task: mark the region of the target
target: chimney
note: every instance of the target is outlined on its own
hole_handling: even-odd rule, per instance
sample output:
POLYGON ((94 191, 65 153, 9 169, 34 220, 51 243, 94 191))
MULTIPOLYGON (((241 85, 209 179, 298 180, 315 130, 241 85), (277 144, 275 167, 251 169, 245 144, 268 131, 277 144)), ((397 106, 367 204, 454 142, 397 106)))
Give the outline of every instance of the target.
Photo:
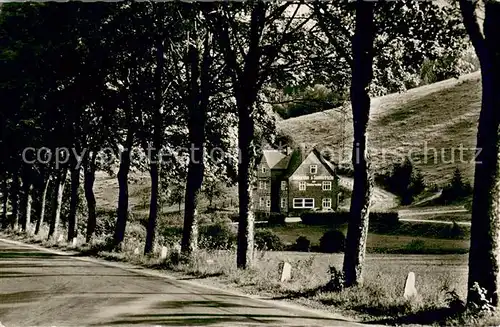
POLYGON ((307 156, 306 151, 307 153, 308 148, 307 144, 303 143, 300 145, 301 161, 304 161, 305 160, 307 156))

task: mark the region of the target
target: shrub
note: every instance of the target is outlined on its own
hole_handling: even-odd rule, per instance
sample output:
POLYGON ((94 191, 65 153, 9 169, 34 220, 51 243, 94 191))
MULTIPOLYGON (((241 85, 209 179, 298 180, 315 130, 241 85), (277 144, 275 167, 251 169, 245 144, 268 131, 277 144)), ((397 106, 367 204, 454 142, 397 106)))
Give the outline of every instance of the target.
POLYGON ((233 248, 236 240, 236 236, 231 227, 231 225, 224 221, 209 225, 204 225, 200 226, 199 231, 199 244, 200 248, 212 250, 225 250, 233 248))
POLYGON ((349 221, 350 213, 346 211, 338 211, 336 212, 308 212, 301 214, 300 218, 304 224, 309 225, 324 225, 341 224, 349 221))
POLYGON ((158 226, 177 225, 182 225, 184 220, 184 216, 183 213, 177 212, 169 212, 165 213, 159 213, 158 216, 158 226))
POLYGON ((126 226, 125 237, 128 238, 132 238, 137 240, 144 241, 146 238, 146 231, 145 227, 139 224, 130 222, 132 223, 127 224, 126 226))
POLYGON ((399 216, 397 211, 389 211, 387 212, 370 212, 369 221, 370 228, 372 231, 383 232, 387 232, 396 229, 399 225, 399 216))
POLYGON ((330 266, 329 268, 329 272, 330 278, 328 282, 324 288, 324 291, 329 292, 338 292, 342 290, 344 285, 344 275, 342 271, 343 270, 339 270, 334 266, 330 266))
POLYGON ((309 252, 311 249, 311 242, 307 237, 303 236, 299 236, 296 240, 294 246, 293 244, 293 249, 294 251, 305 252, 309 252))
MULTIPOLYGON (((216 223, 220 222, 229 223, 233 220, 233 216, 235 216, 234 212, 216 211, 211 211, 213 212, 209 213, 200 214, 198 219, 199 219, 200 224, 206 223, 207 224, 212 223, 216 223)), ((236 222, 238 219, 236 214, 236 216, 236 222)))
POLYGON ((322 85, 316 85, 313 87, 308 87, 300 90, 296 89, 292 91, 290 90, 285 91, 285 94, 292 99, 296 99, 298 101, 291 101, 285 104, 275 105, 273 106, 273 110, 284 119, 300 116, 322 111, 341 106, 346 98, 347 94, 343 90, 339 89, 331 90, 322 85))
POLYGON ((255 240, 255 245, 259 250, 278 251, 283 250, 284 246, 279 237, 271 231, 263 229, 265 230, 258 230, 255 235, 254 242, 255 240))
POLYGON ((376 175, 375 181, 391 192, 399 196, 402 205, 406 205, 411 204, 416 196, 423 192, 426 187, 423 176, 419 170, 415 169, 410 159, 407 158, 404 162, 394 164, 391 171, 381 174, 376 175))
POLYGON ((473 190, 470 184, 463 181, 462 175, 459 169, 457 167, 454 172, 453 176, 449 184, 444 188, 440 197, 439 202, 443 204, 450 204, 455 202, 462 201, 472 195, 473 190))
POLYGON ((254 216, 255 221, 268 221, 270 214, 271 213, 265 212, 256 212, 255 211, 254 216))
POLYGON ((162 237, 164 241, 164 245, 173 246, 176 244, 179 244, 182 237, 182 227, 178 226, 167 226, 158 231, 160 232, 159 233, 162 237))
POLYGON ((451 238, 455 238, 459 239, 464 237, 466 234, 465 230, 454 221, 452 223, 451 231, 450 229, 450 234, 451 238))
POLYGON ((331 230, 324 233, 320 240, 320 251, 326 253, 335 253, 342 252, 345 248, 345 238, 344 234, 340 231, 336 230, 331 230))
POLYGON ((271 213, 268 218, 268 224, 272 226, 281 225, 285 225, 285 223, 286 215, 279 213, 271 213))
POLYGON ((89 244, 88 243, 87 248, 82 251, 90 255, 95 255, 102 251, 110 251, 113 249, 114 245, 114 241, 112 235, 106 235, 106 236, 99 238, 93 238, 89 244))
POLYGON ((116 215, 114 211, 97 210, 96 215, 96 224, 95 235, 98 236, 106 235, 111 234, 114 232, 115 223, 116 219, 116 215))

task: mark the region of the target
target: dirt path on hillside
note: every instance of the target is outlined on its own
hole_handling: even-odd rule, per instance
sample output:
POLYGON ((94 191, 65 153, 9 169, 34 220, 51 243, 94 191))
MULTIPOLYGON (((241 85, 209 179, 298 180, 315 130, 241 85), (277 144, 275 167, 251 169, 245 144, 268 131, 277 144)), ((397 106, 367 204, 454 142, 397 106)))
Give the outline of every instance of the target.
MULTIPOLYGON (((371 209, 376 211, 387 210, 398 206, 398 201, 397 196, 377 186, 375 186, 373 190, 372 205, 371 209)), ((354 182, 353 178, 341 176, 339 176, 339 185, 345 188, 352 190, 354 182)))

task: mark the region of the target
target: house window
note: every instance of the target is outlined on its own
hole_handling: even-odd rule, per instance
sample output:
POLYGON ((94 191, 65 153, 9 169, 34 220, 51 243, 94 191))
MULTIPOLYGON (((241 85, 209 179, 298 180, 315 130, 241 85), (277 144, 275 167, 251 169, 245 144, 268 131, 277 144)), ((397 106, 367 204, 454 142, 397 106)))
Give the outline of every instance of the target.
POLYGON ((281 208, 286 208, 286 198, 282 197, 281 200, 281 208))
POLYGON ((332 206, 332 199, 330 198, 326 198, 322 199, 322 207, 325 208, 331 208, 332 206))
POLYGON ((312 198, 294 198, 293 201, 293 208, 304 208, 302 209, 309 208, 314 208, 314 199, 312 198))
POLYGON ((281 190, 286 190, 287 188, 287 182, 285 181, 281 181, 281 190))
POLYGON ((268 189, 268 185, 269 185, 267 181, 259 181, 259 189, 263 190, 268 189))
POLYGON ((317 165, 310 165, 310 174, 316 174, 317 172, 317 165))
POLYGON ((267 168, 264 166, 263 165, 261 169, 262 173, 266 173, 267 172, 267 168))
POLYGON ((322 190, 327 191, 331 190, 332 188, 332 182, 330 181, 323 181, 322 186, 322 190))
POLYGON ((299 190, 304 191, 306 190, 306 182, 299 182, 299 190))
POLYGON ((312 198, 307 198, 305 199, 304 200, 304 207, 307 208, 314 208, 314 199, 312 198))
POLYGON ((264 206, 264 199, 262 196, 259 200, 259 206, 262 207, 264 206))
POLYGON ((266 202, 266 206, 268 209, 271 205, 271 203, 270 199, 267 199, 266 202))

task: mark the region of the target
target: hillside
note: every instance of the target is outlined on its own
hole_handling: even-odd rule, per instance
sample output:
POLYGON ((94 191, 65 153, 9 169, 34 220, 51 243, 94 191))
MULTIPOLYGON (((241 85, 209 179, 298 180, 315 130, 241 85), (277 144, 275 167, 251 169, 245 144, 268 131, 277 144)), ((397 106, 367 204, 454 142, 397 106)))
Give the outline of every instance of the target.
MULTIPOLYGON (((372 150, 373 167, 378 171, 386 169, 399 159, 404 158, 411 152, 415 164, 423 173, 427 182, 440 184, 448 182, 454 169, 458 166, 471 182, 473 177, 473 160, 481 98, 480 74, 476 72, 468 75, 413 89, 403 93, 389 95, 372 99, 370 127, 368 135, 372 150), (461 160, 460 150, 461 146, 463 155, 461 160)), ((327 111, 289 119, 278 122, 278 129, 292 136, 295 142, 318 146, 321 149, 331 149, 334 161, 341 161, 342 116, 338 108, 327 111)), ((346 147, 344 153, 350 155, 352 147, 352 120, 349 116, 345 123, 346 147)), ((343 162, 350 161, 344 156, 343 162)))
MULTIPOLYGON (((449 180, 454 169, 457 165, 472 182, 473 164, 460 162, 459 148, 461 143, 465 149, 475 148, 475 138, 481 98, 480 74, 474 73, 457 79, 453 79, 413 89, 401 94, 393 94, 373 99, 369 134, 370 142, 373 146, 372 156, 375 168, 379 171, 388 167, 399 158, 404 158, 406 153, 413 148, 414 158, 424 159, 425 141, 428 148, 438 148, 438 156, 435 163, 433 151, 429 151, 427 164, 415 164, 423 172, 427 182, 441 184, 449 180), (451 162, 451 148, 455 148, 455 163, 451 162), (441 158, 441 149, 444 149, 445 158, 441 158)), ((324 112, 278 121, 278 128, 292 136, 297 143, 315 144, 322 148, 331 148, 334 154, 333 160, 338 161, 340 152, 341 126, 341 115, 338 108, 324 112)), ((118 196, 117 179, 100 172, 96 179, 95 189, 98 206, 104 209, 115 210, 118 196)), ((130 189, 130 206, 136 212, 147 213, 150 185, 148 174, 131 174, 130 189)), ((350 154, 352 142, 352 120, 347 120, 345 134, 350 137, 345 143, 348 148, 345 153, 350 154)), ((388 197, 381 192, 377 198, 381 204, 387 202, 388 197)), ((473 151, 464 151, 464 159, 470 161, 473 157, 473 151)), ((167 211, 178 210, 176 205, 165 207, 167 211)))

